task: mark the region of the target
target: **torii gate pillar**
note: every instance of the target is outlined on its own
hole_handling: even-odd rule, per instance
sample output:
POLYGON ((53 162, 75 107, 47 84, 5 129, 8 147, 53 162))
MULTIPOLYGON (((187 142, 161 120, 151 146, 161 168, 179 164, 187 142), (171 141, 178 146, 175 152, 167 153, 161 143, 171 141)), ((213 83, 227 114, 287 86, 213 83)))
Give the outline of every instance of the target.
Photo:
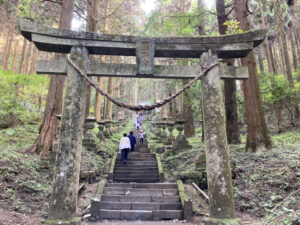
MULTIPOLYGON (((49 217, 47 224, 77 225, 81 223, 81 219, 76 217, 76 212, 78 192, 80 167, 82 143, 82 138, 84 117, 84 113, 86 98, 87 82, 78 73, 75 69, 68 65, 67 68, 67 86, 64 99, 62 117, 61 121, 58 147, 58 151, 56 157, 55 167, 52 190, 49 206, 49 217)), ((71 50, 70 57, 77 65, 80 69, 86 72, 88 64, 88 52, 86 48, 81 46, 74 46, 71 50)))
MULTIPOLYGON (((220 71, 219 66, 217 66, 208 72, 208 73, 202 80, 202 91, 203 117, 205 134, 204 138, 205 142, 206 163, 208 184, 208 190, 210 206, 210 217, 217 219, 231 219, 235 218, 235 212, 232 185, 231 171, 230 166, 226 133, 225 113, 225 109, 222 96, 221 84, 219 75, 220 71)), ((202 54, 200 58, 201 62, 205 67, 216 63, 218 63, 218 56, 210 51, 202 54)))

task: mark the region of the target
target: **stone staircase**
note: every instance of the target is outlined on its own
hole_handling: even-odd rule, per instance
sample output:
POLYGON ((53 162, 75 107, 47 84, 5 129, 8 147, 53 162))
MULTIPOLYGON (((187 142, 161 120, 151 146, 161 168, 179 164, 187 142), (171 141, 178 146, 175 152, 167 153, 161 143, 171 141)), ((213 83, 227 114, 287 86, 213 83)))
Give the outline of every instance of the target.
POLYGON ((142 183, 152 183, 159 182, 158 166, 155 154, 149 153, 134 152, 129 155, 129 161, 125 164, 121 164, 121 157, 119 153, 116 161, 114 170, 113 177, 114 182, 123 182, 127 183, 131 182, 142 183))
POLYGON ((146 142, 144 145, 137 144, 136 151, 130 154, 128 162, 122 165, 120 155, 119 153, 117 157, 113 174, 113 183, 106 183, 102 185, 98 199, 92 201, 91 213, 93 218, 98 219, 129 220, 166 220, 177 219, 182 220, 184 216, 181 200, 179 195, 177 183, 160 183, 156 154, 151 154, 146 142))
POLYGON ((183 219, 183 212, 177 188, 177 184, 167 183, 107 183, 104 188, 99 205, 99 219, 135 220, 154 220, 177 219, 183 219))

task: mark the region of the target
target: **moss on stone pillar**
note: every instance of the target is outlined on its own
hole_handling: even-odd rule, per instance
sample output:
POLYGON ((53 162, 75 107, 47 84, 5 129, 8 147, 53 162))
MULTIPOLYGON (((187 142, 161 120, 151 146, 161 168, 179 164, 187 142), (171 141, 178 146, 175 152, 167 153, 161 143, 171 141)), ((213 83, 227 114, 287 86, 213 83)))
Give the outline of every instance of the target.
MULTIPOLYGON (((80 167, 82 143, 83 127, 85 107, 87 84, 85 80, 78 74, 79 73, 68 64, 67 71, 67 84, 63 105, 62 119, 60 125, 60 134, 58 146, 58 151, 56 157, 55 168, 53 180, 52 193, 49 205, 49 221, 56 221, 60 220, 65 221, 71 221, 75 218, 76 214, 77 200, 79 180, 80 167)), ((79 46, 71 48, 70 59, 83 71, 87 72, 88 58, 88 52, 86 48, 79 46)))
MULTIPOLYGON (((228 151, 227 138, 226 134, 225 113, 220 80, 219 73, 220 75, 219 67, 214 67, 202 80, 202 89, 203 97, 202 95, 205 141, 206 163, 208 183, 208 190, 210 202, 210 213, 212 218, 225 219, 230 219, 235 217, 235 212, 233 195, 231 173, 228 151)), ((217 55, 210 52, 205 52, 201 57, 201 64, 206 67, 218 62, 217 55)))

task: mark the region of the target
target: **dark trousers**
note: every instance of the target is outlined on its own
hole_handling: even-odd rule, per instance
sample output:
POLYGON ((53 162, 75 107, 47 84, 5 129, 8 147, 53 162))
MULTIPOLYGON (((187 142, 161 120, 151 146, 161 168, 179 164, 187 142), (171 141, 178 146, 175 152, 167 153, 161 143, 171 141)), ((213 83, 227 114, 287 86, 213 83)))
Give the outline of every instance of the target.
POLYGON ((125 154, 126 158, 126 161, 128 161, 128 157, 130 149, 128 147, 126 150, 125 148, 125 152, 126 156, 125 154))
POLYGON ((132 153, 135 149, 135 145, 132 145, 131 147, 131 151, 132 153))
POLYGON ((128 159, 128 155, 129 149, 128 148, 126 149, 122 149, 121 152, 121 159, 122 163, 126 163, 126 162, 128 159))
POLYGON ((143 142, 144 138, 140 138, 140 143, 143 144, 143 142))

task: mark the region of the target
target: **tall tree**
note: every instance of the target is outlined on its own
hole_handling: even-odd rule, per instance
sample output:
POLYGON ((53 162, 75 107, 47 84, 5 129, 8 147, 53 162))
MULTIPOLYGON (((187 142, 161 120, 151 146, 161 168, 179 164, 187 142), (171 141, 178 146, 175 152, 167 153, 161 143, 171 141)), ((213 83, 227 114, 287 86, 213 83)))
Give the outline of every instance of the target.
POLYGON ((24 64, 23 64, 24 62, 26 50, 27 44, 27 40, 24 38, 23 37, 23 42, 21 54, 21 57, 19 61, 18 73, 22 73, 24 64))
MULTIPOLYGON (((225 99, 226 121, 226 125, 227 139, 228 143, 241 143, 239 127, 238 120, 237 106, 236 95, 236 84, 235 80, 224 80, 225 99)), ((216 9, 218 17, 218 20, 219 32, 221 35, 226 33, 226 26, 223 24, 226 22, 227 18, 226 19, 225 5, 224 0, 217 0, 216 3, 216 9)), ((229 65, 233 65, 233 60, 225 60, 225 62, 229 65)))
MULTIPOLYGON (((97 120, 101 120, 101 111, 102 99, 102 95, 100 93, 96 92, 95 112, 95 116, 97 120)), ((105 8, 104 22, 103 33, 106 33, 108 30, 108 13, 109 1, 106 1, 105 8)), ((99 77, 98 80, 98 85, 101 87, 99 88, 103 88, 103 77, 99 77)), ((103 62, 105 60, 105 56, 101 56, 101 61, 103 62)))
POLYGON ((291 42, 291 47, 292 51, 293 61, 294 70, 296 71, 298 66, 297 56, 296 49, 296 42, 294 34, 294 22, 296 21, 295 14, 294 6, 295 2, 293 1, 287 1, 288 6, 289 10, 290 20, 288 24, 289 29, 289 33, 291 42))
POLYGON ((293 85, 293 81, 291 67, 290 59, 288 51, 287 43, 287 39, 285 38, 284 25, 283 17, 282 2, 281 0, 274 0, 274 7, 275 15, 276 27, 278 34, 278 41, 283 60, 284 61, 283 65, 285 65, 285 70, 284 72, 289 82, 293 85))
MULTIPOLYGON (((270 50, 268 38, 266 38, 264 44, 266 52, 267 59, 268 65, 268 70, 270 73, 274 73, 275 72, 273 59, 272 54, 271 56, 272 52, 270 50)), ((260 12, 261 19, 262 23, 262 29, 267 29, 265 21, 264 12, 263 8, 262 3, 263 0, 258 0, 258 4, 260 12)))
MULTIPOLYGON (((279 0, 274 0, 274 6, 275 16, 276 26, 278 33, 278 40, 284 63, 283 64, 285 67, 285 74, 287 79, 292 87, 294 87, 294 82, 293 80, 290 59, 287 44, 287 40, 285 37, 284 24, 283 15, 282 2, 279 0)), ((297 121, 300 117, 300 112, 298 107, 295 103, 294 110, 294 114, 297 121)))
MULTIPOLYGON (((186 90, 183 94, 182 99, 182 105, 183 109, 182 110, 183 114, 183 118, 185 122, 184 125, 184 133, 186 137, 191 137, 195 135, 196 134, 194 124, 193 114, 192 107, 191 95, 190 90, 186 90)), ((185 10, 186 0, 180 0, 180 6, 179 4, 180 11, 181 13, 185 13, 185 10)), ((199 22, 201 29, 199 29, 200 35, 203 35, 205 32, 204 26, 204 22, 205 21, 201 20, 199 22)), ((202 10, 203 10, 203 3, 201 0, 197 0, 197 4, 199 11, 202 10)), ((182 82, 183 84, 184 85, 188 83, 186 80, 182 82)))
MULTIPOLYGON (((100 0, 87 0, 86 5, 87 3, 87 22, 86 31, 89 32, 93 33, 96 32, 97 28, 97 24, 99 20, 100 10, 100 0)), ((90 111, 91 87, 90 84, 89 86, 88 84, 87 89, 86 102, 85 111, 85 115, 86 119, 89 115, 90 111)), ((96 57, 92 55, 90 55, 89 58, 91 60, 96 57)), ((85 128, 86 126, 86 121, 85 119, 84 126, 85 128)), ((86 129, 83 131, 85 132, 88 130, 86 129)))
MULTIPOLYGON (((249 55, 241 59, 241 64, 248 67, 249 75, 249 79, 243 82, 243 89, 245 100, 246 122, 248 131, 247 136, 246 152, 258 152, 272 147, 272 142, 268 130, 266 122, 264 115, 259 87, 257 69, 254 55, 254 51, 251 51, 249 55)), ((240 23, 241 30, 247 31, 251 29, 249 18, 249 12, 247 4, 249 0, 235 0, 235 10, 237 19, 240 23)))
MULTIPOLYGON (((57 114, 61 114, 62 108, 62 102, 65 76, 51 76, 49 88, 44 113, 43 121, 40 128, 39 135, 31 151, 44 155, 46 155, 51 148, 53 141, 55 137, 58 120, 54 115, 57 114)), ((71 23, 73 14, 74 4, 74 0, 63 0, 61 8, 59 28, 61 29, 65 29, 69 30, 71 27, 71 23)), ((57 59, 63 56, 61 54, 57 54, 56 57, 57 59)))

